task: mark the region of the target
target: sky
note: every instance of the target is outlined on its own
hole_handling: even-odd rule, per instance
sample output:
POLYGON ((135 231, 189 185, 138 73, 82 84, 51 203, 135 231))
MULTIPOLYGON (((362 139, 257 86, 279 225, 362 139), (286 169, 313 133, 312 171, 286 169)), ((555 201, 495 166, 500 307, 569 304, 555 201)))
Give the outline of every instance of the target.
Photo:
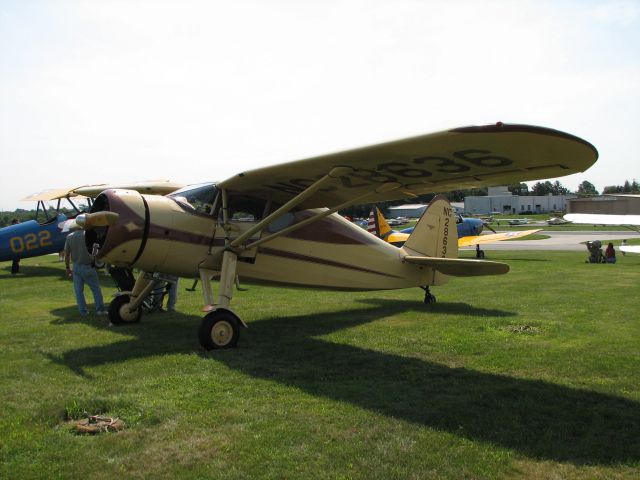
POLYGON ((275 0, 237 1, 0 0, 0 211, 32 207, 19 199, 47 188, 164 179, 186 183, 222 180, 244 170, 461 126, 501 122, 539 125, 569 132, 593 143, 601 155, 589 171, 559 179, 573 191, 585 179, 598 188, 640 178, 640 0, 518 0, 449 1, 427 0, 275 0))

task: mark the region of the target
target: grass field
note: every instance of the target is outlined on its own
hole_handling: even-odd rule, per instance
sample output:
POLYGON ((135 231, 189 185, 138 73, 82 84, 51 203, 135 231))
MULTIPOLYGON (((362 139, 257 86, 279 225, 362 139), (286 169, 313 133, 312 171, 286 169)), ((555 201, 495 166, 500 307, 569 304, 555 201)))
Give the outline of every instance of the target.
MULTIPOLYGON (((0 478, 94 478, 359 479, 640 478, 640 255, 620 257, 616 265, 584 264, 585 252, 501 252, 490 253, 489 257, 509 263, 513 269, 507 276, 453 279, 448 285, 432 289, 439 302, 432 306, 423 305, 421 290, 345 293, 248 285, 250 291, 237 293, 232 306, 249 323, 234 351, 206 353, 198 345, 200 293, 183 291, 191 282, 182 280, 178 312, 145 316, 139 325, 108 327, 104 317, 77 315, 70 284, 55 256, 24 260, 20 276, 10 276, 8 263, 0 266, 0 478), (67 420, 82 416, 85 411, 121 417, 128 427, 122 432, 88 436, 75 435, 67 420)), ((105 297, 115 292, 109 277, 102 278, 105 297)))

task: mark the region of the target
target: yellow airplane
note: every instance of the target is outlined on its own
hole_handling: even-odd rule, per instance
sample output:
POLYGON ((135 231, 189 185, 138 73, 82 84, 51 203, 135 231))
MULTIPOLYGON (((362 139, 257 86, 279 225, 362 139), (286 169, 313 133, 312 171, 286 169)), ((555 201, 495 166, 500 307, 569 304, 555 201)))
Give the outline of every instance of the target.
MULTIPOLYGON (((480 219, 463 218, 459 215, 456 215, 456 223, 458 238, 458 247, 462 247, 492 243, 505 240, 520 238, 539 232, 542 229, 535 229, 512 232, 505 232, 481 235, 484 225, 480 219)), ((396 231, 391 228, 384 216, 378 207, 374 207, 371 211, 367 231, 373 234, 396 246, 401 246, 407 241, 413 229, 409 228, 401 231, 396 231)))
POLYGON ((587 170, 598 158, 597 150, 587 141, 566 133, 542 127, 501 124, 465 127, 238 173, 223 182, 189 187, 164 197, 145 195, 129 190, 106 190, 95 199, 90 213, 75 219, 86 231, 87 249, 107 263, 142 269, 131 292, 116 297, 109 306, 109 318, 114 324, 140 321, 142 299, 166 274, 202 280, 205 315, 199 329, 200 344, 207 350, 235 347, 244 321, 229 307, 239 277, 273 283, 350 290, 374 290, 425 287, 425 302, 434 301, 428 287, 443 284, 452 276, 505 274, 510 268, 504 263, 457 258, 458 246, 454 212, 446 198, 436 195, 403 246, 398 248, 366 232, 335 213, 349 206, 466 188, 519 182, 566 175, 587 170), (219 276, 219 290, 215 302, 211 280, 219 276))

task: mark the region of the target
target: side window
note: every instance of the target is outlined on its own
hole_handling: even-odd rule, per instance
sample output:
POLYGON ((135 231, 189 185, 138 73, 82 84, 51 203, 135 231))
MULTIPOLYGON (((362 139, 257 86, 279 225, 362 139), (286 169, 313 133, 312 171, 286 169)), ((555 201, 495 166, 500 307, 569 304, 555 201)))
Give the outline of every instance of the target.
POLYGON ((237 195, 231 194, 229 197, 229 216, 232 221, 245 222, 255 222, 261 220, 264 215, 266 202, 264 199, 243 195, 237 195))
POLYGON ((177 203, 187 210, 195 212, 204 215, 211 215, 215 204, 216 204, 217 190, 213 184, 204 184, 202 185, 186 187, 169 195, 169 197, 174 199, 177 203))

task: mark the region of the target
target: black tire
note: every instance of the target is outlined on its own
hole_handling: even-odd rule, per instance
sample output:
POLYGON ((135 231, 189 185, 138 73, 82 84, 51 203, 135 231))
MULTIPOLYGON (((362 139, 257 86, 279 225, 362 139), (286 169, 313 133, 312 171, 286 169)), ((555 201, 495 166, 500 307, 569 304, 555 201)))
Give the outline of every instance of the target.
POLYGON ((435 304, 436 302, 436 298, 434 295, 430 294, 426 294, 424 299, 424 303, 427 304, 435 304))
POLYGON ((217 310, 210 313, 203 318, 199 331, 199 340, 202 347, 207 350, 234 348, 239 340, 240 330, 240 323, 234 314, 226 310, 217 310))
POLYGON ((130 295, 119 295, 112 300, 108 309, 108 315, 110 322, 116 325, 136 323, 139 322, 142 316, 142 309, 138 308, 136 312, 129 313, 125 308, 130 302, 130 295))

